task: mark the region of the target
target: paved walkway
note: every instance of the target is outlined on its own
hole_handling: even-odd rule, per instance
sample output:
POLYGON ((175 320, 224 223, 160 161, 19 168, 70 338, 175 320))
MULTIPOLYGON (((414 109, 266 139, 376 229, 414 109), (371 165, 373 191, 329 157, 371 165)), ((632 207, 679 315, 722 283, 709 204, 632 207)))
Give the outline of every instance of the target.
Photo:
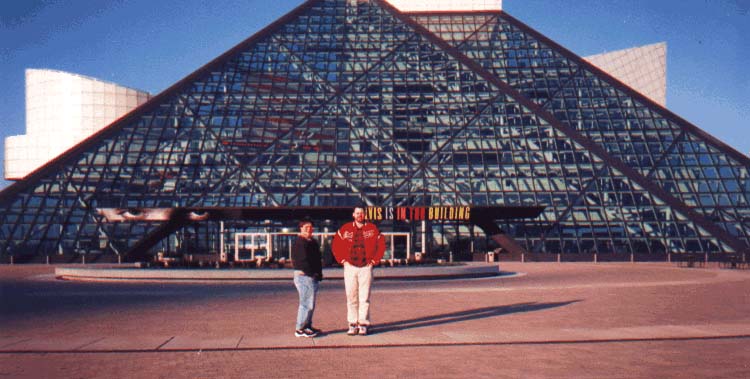
POLYGON ((316 312, 316 326, 327 332, 313 339, 295 338, 292 333, 297 295, 292 283, 269 281, 171 283, 167 282, 75 282, 55 280, 52 266, 1 266, 3 311, 0 338, 0 377, 111 377, 114 372, 123 377, 524 377, 750 377, 750 271, 712 268, 690 269, 667 264, 613 264, 503 263, 501 269, 518 275, 475 279, 416 281, 376 281, 372 296, 373 335, 353 338, 345 335, 343 283, 338 280, 323 281, 316 312))

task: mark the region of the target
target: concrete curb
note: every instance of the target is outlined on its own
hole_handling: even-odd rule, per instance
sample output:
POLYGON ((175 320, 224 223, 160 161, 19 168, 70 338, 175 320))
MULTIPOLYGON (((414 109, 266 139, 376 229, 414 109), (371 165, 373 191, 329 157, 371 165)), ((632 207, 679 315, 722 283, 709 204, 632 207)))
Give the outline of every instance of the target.
MULTIPOLYGON (((59 279, 76 281, 107 280, 117 281, 122 280, 175 281, 195 280, 200 281, 231 281, 254 280, 292 280, 293 270, 287 269, 177 269, 149 268, 145 269, 133 267, 119 268, 108 267, 104 268, 77 268, 55 268, 55 277, 59 279)), ((470 262, 458 265, 434 266, 420 266, 376 267, 375 276, 380 280, 419 280, 471 278, 495 276, 502 275, 498 264, 470 262)), ((327 268, 323 270, 324 279, 343 280, 343 268, 327 268)))

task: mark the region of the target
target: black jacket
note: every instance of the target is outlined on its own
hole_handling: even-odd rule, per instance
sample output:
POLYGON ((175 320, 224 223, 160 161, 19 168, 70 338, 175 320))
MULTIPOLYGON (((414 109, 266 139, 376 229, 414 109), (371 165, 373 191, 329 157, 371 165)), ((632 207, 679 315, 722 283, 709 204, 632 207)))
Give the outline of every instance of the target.
POLYGON ((292 250, 292 261, 294 270, 299 270, 305 273, 305 275, 314 277, 319 280, 323 279, 322 270, 322 258, 318 242, 314 239, 307 240, 299 236, 295 241, 292 250))

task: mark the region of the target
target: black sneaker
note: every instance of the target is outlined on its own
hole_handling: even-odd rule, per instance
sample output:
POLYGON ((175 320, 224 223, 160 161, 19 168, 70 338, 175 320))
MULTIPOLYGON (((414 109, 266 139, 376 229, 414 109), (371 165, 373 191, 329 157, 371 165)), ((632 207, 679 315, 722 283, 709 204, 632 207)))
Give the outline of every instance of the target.
POLYGON ((303 329, 299 329, 295 330, 295 336, 298 337, 304 337, 309 338, 314 337, 318 334, 307 328, 303 329))
POLYGON ((308 328, 304 328, 303 330, 308 337, 314 337, 318 335, 320 331, 320 330, 312 328, 313 327, 306 327, 308 328))
POLYGON ((322 333, 322 330, 315 328, 311 326, 307 328, 306 329, 311 331, 317 335, 322 333))

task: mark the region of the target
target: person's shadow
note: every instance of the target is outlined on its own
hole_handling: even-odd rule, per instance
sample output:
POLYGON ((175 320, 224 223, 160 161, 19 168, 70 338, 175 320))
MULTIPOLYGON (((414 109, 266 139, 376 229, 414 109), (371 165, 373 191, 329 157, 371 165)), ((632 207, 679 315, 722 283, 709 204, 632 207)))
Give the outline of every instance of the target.
MULTIPOLYGON (((531 302, 492 307, 486 307, 468 310, 428 316, 409 319, 374 325, 368 332, 368 334, 378 334, 410 329, 454 323, 465 321, 494 317, 516 313, 537 311, 569 305, 581 301, 579 300, 574 300, 570 301, 546 303, 539 303, 531 302)), ((347 331, 344 329, 330 331, 324 334, 332 334, 347 331)))

